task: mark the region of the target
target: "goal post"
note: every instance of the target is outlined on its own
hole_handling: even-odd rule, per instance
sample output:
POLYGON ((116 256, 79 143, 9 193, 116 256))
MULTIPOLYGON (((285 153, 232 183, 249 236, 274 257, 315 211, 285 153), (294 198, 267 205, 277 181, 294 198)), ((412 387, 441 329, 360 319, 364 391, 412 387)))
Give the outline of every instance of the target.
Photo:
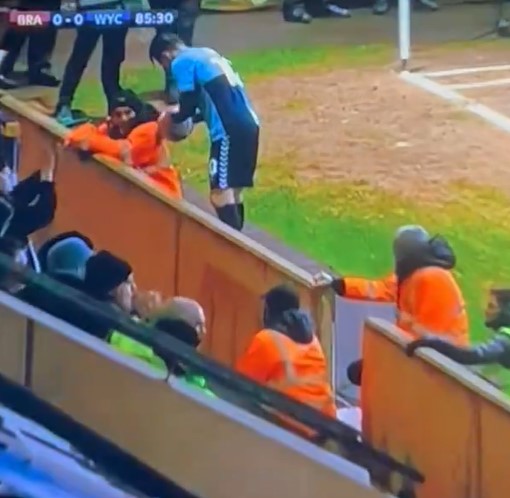
POLYGON ((410 58, 411 44, 411 0, 398 0, 398 33, 399 55, 402 71, 407 70, 408 64, 410 58))

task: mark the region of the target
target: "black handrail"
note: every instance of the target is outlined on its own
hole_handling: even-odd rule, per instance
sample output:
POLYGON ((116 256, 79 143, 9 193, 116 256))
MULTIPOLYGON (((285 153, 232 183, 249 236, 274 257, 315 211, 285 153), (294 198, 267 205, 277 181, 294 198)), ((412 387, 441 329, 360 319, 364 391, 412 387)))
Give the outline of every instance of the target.
POLYGON ((15 277, 22 283, 31 286, 36 290, 43 291, 62 302, 72 304, 75 308, 99 318, 111 327, 156 350, 159 355, 178 361, 205 377, 247 399, 251 403, 255 403, 291 417, 297 421, 311 428, 319 434, 321 440, 332 440, 344 448, 345 452, 353 462, 368 468, 377 468, 384 467, 387 471, 396 472, 407 478, 419 483, 424 482, 424 476, 417 470, 400 462, 362 441, 360 432, 342 422, 331 419, 316 410, 285 395, 260 385, 226 367, 218 362, 198 353, 193 349, 165 334, 158 334, 150 327, 142 323, 136 323, 125 314, 112 311, 111 307, 92 299, 81 292, 57 282, 43 274, 38 274, 29 269, 15 265, 11 259, 0 253, 0 271, 15 277))

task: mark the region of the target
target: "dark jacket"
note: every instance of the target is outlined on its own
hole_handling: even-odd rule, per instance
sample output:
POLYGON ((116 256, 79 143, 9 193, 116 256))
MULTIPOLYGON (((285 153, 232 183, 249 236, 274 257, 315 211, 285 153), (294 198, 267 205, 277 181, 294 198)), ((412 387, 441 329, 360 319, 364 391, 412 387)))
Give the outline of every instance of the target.
POLYGON ((411 342, 407 347, 408 354, 412 355, 416 349, 423 347, 428 347, 461 364, 470 365, 498 364, 506 368, 510 369, 510 305, 502 306, 498 314, 489 321, 485 322, 487 326, 494 331, 492 337, 488 340, 480 344, 470 347, 461 347, 436 337, 427 337, 411 342))
POLYGON ((300 310, 289 310, 282 313, 279 317, 267 320, 263 327, 282 333, 297 343, 302 344, 310 344, 314 338, 314 323, 312 317, 306 311, 300 310))
POLYGON ((7 236, 13 237, 24 242, 28 242, 28 236, 40 229, 45 227, 53 221, 57 205, 57 201, 54 182, 41 181, 40 172, 37 172, 18 183, 10 194, 3 196, 13 206, 14 212, 8 228, 5 234, 7 236))
POLYGON ((490 340, 475 346, 468 348, 463 348, 438 338, 426 338, 415 341, 408 346, 408 352, 412 354, 417 349, 421 347, 426 347, 434 350, 461 364, 468 365, 499 364, 510 370, 510 328, 500 328, 490 340))
MULTIPOLYGON (((112 301, 99 301, 89 296, 84 293, 80 295, 78 303, 73 298, 64 300, 38 287, 28 285, 17 293, 16 297, 39 309, 68 323, 102 340, 105 340, 113 327, 113 321, 104 319, 96 315, 83 311, 79 306, 79 302, 86 301, 91 304, 109 312, 113 318, 120 314, 125 315, 112 301)), ((53 274, 49 276, 56 280, 55 284, 62 284, 71 288, 77 291, 84 292, 84 287, 83 283, 80 279, 67 275, 57 275, 53 274)))

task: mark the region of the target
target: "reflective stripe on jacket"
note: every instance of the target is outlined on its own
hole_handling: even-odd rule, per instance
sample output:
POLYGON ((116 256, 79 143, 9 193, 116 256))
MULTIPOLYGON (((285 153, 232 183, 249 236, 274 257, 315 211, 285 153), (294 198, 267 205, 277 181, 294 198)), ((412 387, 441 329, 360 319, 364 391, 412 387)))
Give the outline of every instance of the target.
POLYGON ((256 334, 245 353, 237 360, 236 370, 257 382, 272 388, 316 409, 329 416, 336 417, 336 410, 333 392, 328 379, 326 360, 319 342, 315 337, 310 344, 298 344, 282 333, 268 329, 264 329, 256 334))

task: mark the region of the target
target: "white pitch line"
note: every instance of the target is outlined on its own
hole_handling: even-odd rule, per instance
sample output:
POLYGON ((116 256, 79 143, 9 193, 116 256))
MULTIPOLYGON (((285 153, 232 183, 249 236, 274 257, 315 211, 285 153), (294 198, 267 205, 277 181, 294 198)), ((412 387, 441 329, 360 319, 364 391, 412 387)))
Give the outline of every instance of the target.
POLYGON ((437 78, 451 76, 468 74, 472 74, 481 72, 498 71, 506 71, 510 70, 510 65, 498 65, 496 66, 484 66, 465 68, 432 72, 426 73, 422 73, 422 75, 431 78, 437 78))
POLYGON ((510 118, 498 112, 493 110, 486 106, 463 96, 457 92, 441 84, 431 80, 419 74, 406 72, 401 72, 400 76, 402 79, 426 91, 442 98, 480 117, 494 126, 510 133, 510 118))
POLYGON ((460 84, 454 84, 444 85, 448 88, 454 90, 461 90, 481 88, 490 87, 494 87, 501 86, 510 85, 510 78, 505 78, 507 79, 503 79, 489 80, 484 82, 480 82, 460 84))

